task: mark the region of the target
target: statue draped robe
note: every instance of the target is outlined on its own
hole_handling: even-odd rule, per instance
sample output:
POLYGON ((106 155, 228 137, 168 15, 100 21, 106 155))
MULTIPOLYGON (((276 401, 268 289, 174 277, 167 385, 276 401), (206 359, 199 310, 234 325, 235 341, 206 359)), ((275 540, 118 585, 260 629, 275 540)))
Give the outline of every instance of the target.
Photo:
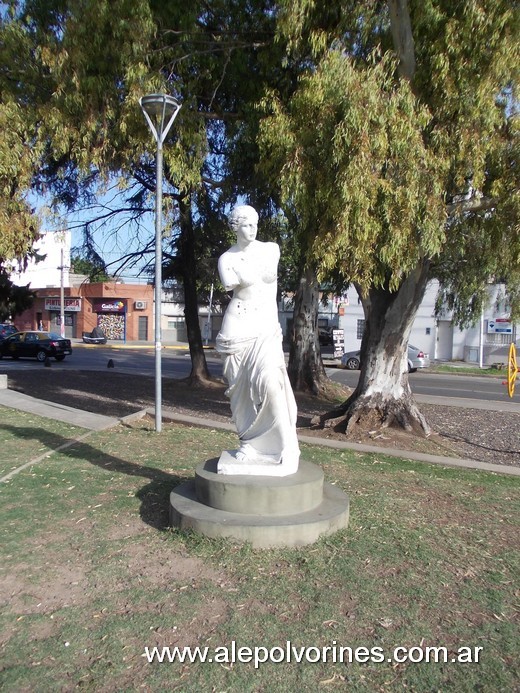
POLYGON ((282 345, 282 334, 279 324, 274 331, 249 338, 225 339, 220 334, 217 338, 217 349, 224 357, 224 375, 228 383, 226 394, 230 399, 232 418, 236 425, 241 445, 236 454, 236 462, 262 466, 282 465, 286 474, 295 472, 298 466, 299 450, 296 432, 297 407, 286 369, 282 345))

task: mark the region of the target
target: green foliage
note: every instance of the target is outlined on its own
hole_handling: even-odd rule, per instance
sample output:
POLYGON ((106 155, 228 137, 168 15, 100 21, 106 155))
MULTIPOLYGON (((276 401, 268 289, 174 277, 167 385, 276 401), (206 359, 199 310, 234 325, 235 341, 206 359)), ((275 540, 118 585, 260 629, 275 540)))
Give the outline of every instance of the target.
POLYGON ((226 238, 225 210, 242 194, 261 211, 261 227, 287 243, 283 254, 296 269, 303 259, 317 265, 323 279, 336 278, 395 291, 418 265, 426 262, 458 303, 457 316, 471 315, 483 283, 492 275, 506 278, 513 296, 518 280, 519 259, 517 133, 509 110, 516 101, 519 57, 519 11, 509 0, 409 1, 415 71, 408 81, 399 75, 399 58, 393 45, 388 3, 296 0, 237 2, 230 0, 156 3, 145 0, 14 0, 0 22, 1 91, 0 122, 4 135, 0 150, 0 257, 24 256, 39 228, 25 197, 31 187, 73 208, 94 188, 115 174, 129 186, 129 204, 137 217, 147 209, 144 193, 135 193, 135 182, 145 190, 154 191, 154 143, 137 103, 144 93, 163 91, 179 96, 183 105, 164 151, 166 209, 172 234, 171 255, 183 254, 178 202, 193 204, 192 221, 202 246, 210 248, 202 266, 215 273, 213 258, 226 238), (485 208, 466 210, 461 199, 472 187, 487 203, 485 208), (283 196, 285 225, 277 222, 283 196))
POLYGON ((273 115, 264 121, 262 131, 265 159, 276 162, 280 168, 283 194, 297 207, 304 227, 313 228, 315 235, 311 249, 323 277, 335 269, 339 263, 348 270, 349 279, 358 283, 366 290, 370 284, 381 286, 388 282, 391 289, 397 288, 403 278, 423 257, 436 255, 442 239, 437 232, 444 218, 439 175, 433 168, 417 124, 429 121, 427 111, 418 104, 406 82, 392 89, 392 61, 373 62, 361 71, 339 51, 331 51, 320 64, 316 71, 304 77, 286 113, 279 101, 272 103, 273 115))
POLYGON ((16 259, 23 262, 38 235, 40 222, 27 200, 27 194, 39 153, 36 137, 36 127, 32 109, 22 101, 22 96, 18 92, 18 80, 24 57, 27 61, 27 71, 31 70, 27 50, 27 43, 19 29, 0 18, 0 63, 4 66, 0 73, 0 130, 2 134, 0 141, 0 266, 4 265, 6 261, 16 259))
POLYGON ((72 270, 74 273, 87 275, 92 283, 93 282, 110 280, 111 278, 107 272, 104 264, 79 256, 71 256, 71 262, 72 270))
POLYGON ((6 271, 0 268, 0 321, 13 318, 30 308, 34 301, 36 294, 30 290, 28 286, 20 287, 13 284, 10 280, 6 271))
POLYGON ((518 7, 506 1, 472 0, 456 3, 434 0, 404 4, 410 13, 414 70, 405 79, 398 68, 403 55, 393 46, 388 3, 327 3, 327 8, 306 0, 284 2, 279 28, 295 59, 306 58, 308 69, 289 103, 272 93, 263 101, 267 114, 260 131, 266 173, 279 182, 284 203, 302 219, 309 251, 323 278, 340 275, 359 284, 364 294, 371 287, 396 291, 416 266, 426 262, 431 268, 430 277, 438 277, 446 286, 461 324, 474 314, 484 285, 492 276, 506 279, 513 296, 519 283, 520 233, 518 222, 519 198, 517 126, 510 107, 515 104, 520 58, 518 7))
POLYGON ((163 91, 179 97, 183 105, 164 148, 165 183, 164 200, 174 243, 179 233, 178 200, 204 200, 200 209, 194 208, 194 223, 199 218, 209 221, 209 227, 227 229, 222 212, 246 189, 253 197, 261 181, 253 181, 257 152, 254 142, 256 113, 253 107, 269 78, 278 83, 285 77, 276 66, 282 48, 272 46, 275 17, 264 0, 245 5, 231 0, 220 0, 209 7, 203 2, 152 3, 147 0, 30 0, 13 4, 15 11, 7 24, 32 50, 32 72, 23 74, 20 83, 28 92, 39 123, 38 140, 43 146, 42 159, 34 164, 36 189, 55 195, 56 201, 72 208, 83 200, 83 195, 116 174, 129 188, 128 202, 138 218, 146 205, 145 195, 135 193, 135 181, 153 193, 155 185, 155 144, 137 102, 143 94, 163 91), (250 157, 244 164, 244 152, 250 157))
POLYGON ((128 155, 128 135, 132 136, 136 129, 136 114, 138 97, 151 85, 147 83, 146 53, 153 30, 148 1, 144 0, 124 0, 85 2, 72 1, 58 4, 64 6, 64 11, 53 31, 46 31, 45 18, 37 15, 33 20, 30 9, 37 8, 42 12, 48 11, 48 3, 32 2, 25 8, 26 14, 23 21, 29 32, 34 31, 38 40, 40 69, 46 74, 52 85, 52 93, 41 106, 42 124, 49 149, 48 154, 58 163, 65 157, 87 175, 94 167, 106 173, 109 166, 116 158, 122 166, 128 155))
POLYGON ((520 316, 520 227, 518 223, 518 211, 520 207, 520 192, 517 167, 520 141, 518 127, 519 117, 511 117, 503 129, 502 139, 495 142, 496 148, 487 159, 487 173, 490 179, 486 184, 491 206, 472 212, 456 212, 447 225, 447 239, 443 254, 434 267, 435 276, 440 279, 442 290, 439 296, 439 308, 442 303, 454 312, 454 320, 462 326, 474 323, 475 317, 479 316, 487 296, 486 280, 506 283, 512 318, 517 320, 520 316))

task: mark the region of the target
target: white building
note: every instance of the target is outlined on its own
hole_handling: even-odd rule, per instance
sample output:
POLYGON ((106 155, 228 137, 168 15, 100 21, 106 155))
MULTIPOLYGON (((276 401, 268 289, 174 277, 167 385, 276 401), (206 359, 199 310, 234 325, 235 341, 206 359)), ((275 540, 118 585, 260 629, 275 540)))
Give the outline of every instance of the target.
MULTIPOLYGON (((443 361, 459 360, 478 364, 482 358, 482 364, 506 363, 510 342, 515 341, 520 331, 520 325, 512 324, 509 319, 510 308, 505 297, 505 286, 500 284, 489 285, 488 292, 489 298, 480 321, 475 327, 460 329, 453 324, 451 313, 446 313, 435 317, 435 303, 438 291, 438 281, 431 281, 428 286, 412 327, 409 342, 429 354, 431 359, 443 361)), ((355 289, 351 287, 341 299, 338 309, 337 323, 339 328, 344 330, 345 352, 353 351, 360 348, 364 327, 364 316, 362 306, 355 289)))
MULTIPOLYGON (((175 287, 164 288, 162 293, 161 322, 162 336, 164 341, 188 341, 184 311, 184 293, 181 284, 175 287)), ((199 304, 198 310, 200 330, 205 343, 214 342, 221 326, 222 320, 222 310, 220 305, 212 302, 205 305, 199 304)))
POLYGON ((25 286, 29 284, 31 288, 53 288, 62 286, 62 271, 63 273, 63 287, 70 287, 70 279, 69 275, 70 267, 71 231, 44 232, 41 237, 34 245, 34 249, 39 256, 43 256, 43 260, 32 259, 28 262, 27 269, 21 272, 14 269, 10 277, 11 281, 18 286, 25 286))

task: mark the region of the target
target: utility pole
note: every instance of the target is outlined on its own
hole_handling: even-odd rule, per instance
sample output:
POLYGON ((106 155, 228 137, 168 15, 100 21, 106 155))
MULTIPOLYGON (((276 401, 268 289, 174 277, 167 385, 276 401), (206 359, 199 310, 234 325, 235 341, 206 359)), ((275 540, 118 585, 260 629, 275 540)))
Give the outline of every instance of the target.
POLYGON ((59 269, 60 269, 60 334, 63 339, 65 336, 65 325, 64 286, 64 250, 62 246, 61 251, 61 261, 59 269))

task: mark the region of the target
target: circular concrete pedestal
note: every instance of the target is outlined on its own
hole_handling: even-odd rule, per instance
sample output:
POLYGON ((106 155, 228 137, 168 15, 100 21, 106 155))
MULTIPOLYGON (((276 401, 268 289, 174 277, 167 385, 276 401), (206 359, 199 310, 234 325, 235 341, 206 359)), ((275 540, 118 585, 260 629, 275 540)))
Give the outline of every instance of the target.
POLYGON ((172 525, 185 529, 189 528, 211 537, 228 537, 251 542, 254 547, 298 546, 313 543, 322 535, 331 533, 347 526, 349 515, 349 501, 345 493, 332 485, 324 482, 322 469, 308 462, 301 461, 297 473, 284 477, 259 477, 240 475, 220 475, 216 473, 217 458, 197 466, 195 478, 176 487, 170 494, 170 519, 172 525))

